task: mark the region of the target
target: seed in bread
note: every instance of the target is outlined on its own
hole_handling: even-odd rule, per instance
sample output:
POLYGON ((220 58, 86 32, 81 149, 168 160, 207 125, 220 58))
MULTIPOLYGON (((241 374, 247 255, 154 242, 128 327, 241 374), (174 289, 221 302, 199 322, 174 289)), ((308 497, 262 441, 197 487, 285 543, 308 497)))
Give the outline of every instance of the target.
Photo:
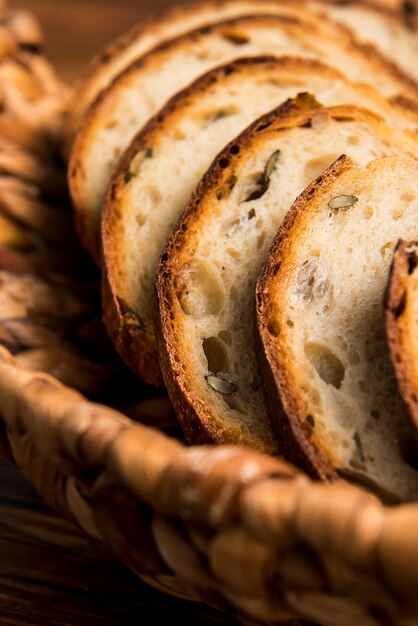
POLYGON ((410 436, 409 423, 401 397, 397 391, 385 334, 384 294, 394 247, 399 238, 418 238, 418 160, 395 155, 373 160, 364 169, 343 155, 297 199, 279 231, 258 284, 257 295, 258 326, 263 347, 262 354, 271 372, 268 394, 273 417, 282 407, 287 416, 273 421, 293 450, 307 462, 321 478, 343 477, 366 484, 393 500, 416 500, 418 496, 418 472, 402 454, 402 441, 410 436), (355 199, 349 204, 335 202, 344 195, 355 199))

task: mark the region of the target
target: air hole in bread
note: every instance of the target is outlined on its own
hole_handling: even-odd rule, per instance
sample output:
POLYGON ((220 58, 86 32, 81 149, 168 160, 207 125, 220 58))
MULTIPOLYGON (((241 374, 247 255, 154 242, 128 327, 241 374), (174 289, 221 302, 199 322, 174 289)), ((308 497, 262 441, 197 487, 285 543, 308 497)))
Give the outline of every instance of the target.
POLYGON ((224 305, 225 298, 223 290, 214 273, 209 267, 202 262, 196 261, 183 264, 179 271, 174 278, 174 284, 175 292, 181 307, 184 313, 193 317, 198 318, 210 315, 215 315, 219 314, 224 305))
POLYGON ((402 194, 401 199, 405 201, 405 202, 409 202, 409 203, 415 200, 416 196, 417 195, 413 192, 407 191, 402 194))
POLYGON ((229 197, 237 182, 237 177, 234 175, 230 175, 226 180, 222 186, 218 189, 217 196, 216 196, 218 200, 222 200, 227 198, 229 197))
POLYGON ((226 251, 229 256, 230 256, 235 260, 240 260, 241 258, 241 252, 238 250, 234 248, 227 248, 226 251))
POLYGON ((312 436, 314 428, 315 428, 315 421, 314 417, 310 414, 308 414, 302 422, 301 425, 302 430, 307 438, 309 438, 312 436))
POLYGON ((373 216, 374 210, 373 212, 373 207, 372 207, 369 205, 365 205, 363 211, 363 215, 366 220, 371 219, 373 216))
POLYGON ((245 35, 241 33, 230 31, 232 32, 226 32, 222 33, 222 37, 229 42, 230 42, 235 45, 238 46, 244 45, 250 41, 250 39, 245 35))
POLYGON ((309 415, 306 416, 305 420, 308 425, 312 428, 316 427, 315 426, 315 420, 313 416, 309 414, 309 415))
POLYGON ((225 224, 225 233, 227 237, 231 237, 241 228, 242 224, 241 219, 237 218, 225 224))
POLYGON ((138 212, 135 217, 136 221, 139 226, 143 226, 145 223, 147 219, 147 215, 144 213, 138 212))
POLYGON ((399 207, 394 207, 392 210, 392 218, 395 222, 396 221, 400 219, 404 216, 405 212, 405 207, 401 207, 397 206, 399 207))
POLYGON ((215 337, 211 337, 203 339, 202 344, 203 349, 207 362, 207 369, 211 372, 215 374, 222 372, 226 373, 229 367, 229 358, 226 350, 221 340, 215 337))
POLYGON ((380 252, 383 257, 387 257, 387 256, 391 255, 395 245, 393 242, 387 242, 380 248, 380 252))
POLYGON ((328 276, 327 270, 322 264, 315 260, 307 260, 302 265, 297 276, 297 292, 306 304, 311 304, 320 301, 327 302, 328 306, 332 298, 333 288, 328 276))
POLYGON ((107 130, 111 130, 117 127, 119 123, 119 120, 115 119, 109 119, 111 120, 107 121, 104 127, 107 130))
POLYGON ((268 321, 267 325, 267 329, 270 335, 274 337, 278 337, 281 331, 281 328, 279 324, 274 317, 272 319, 268 321))
POLYGON ((409 254, 408 257, 408 274, 411 275, 414 271, 418 264, 418 260, 417 255, 415 250, 414 252, 409 254))
POLYGON ((306 356, 315 369, 322 380, 338 389, 340 388, 345 375, 345 368, 340 359, 325 345, 313 342, 309 342, 304 344, 304 351, 306 356))
POLYGON ((305 181, 304 185, 306 186, 320 175, 339 157, 338 153, 333 154, 331 153, 316 158, 310 159, 306 164, 304 170, 305 181))
POLYGON ((257 237, 257 250, 261 250, 263 248, 267 235, 267 233, 264 229, 257 237))

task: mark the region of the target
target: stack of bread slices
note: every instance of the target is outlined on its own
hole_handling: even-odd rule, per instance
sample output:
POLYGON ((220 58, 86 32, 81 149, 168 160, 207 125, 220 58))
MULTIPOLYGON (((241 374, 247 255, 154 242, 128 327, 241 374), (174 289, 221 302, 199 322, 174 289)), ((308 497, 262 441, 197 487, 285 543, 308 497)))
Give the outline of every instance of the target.
POLYGON ((68 177, 79 235, 101 269, 103 316, 115 347, 132 370, 149 385, 165 386, 189 443, 239 443, 286 458, 323 480, 358 481, 391 502, 418 500, 418 448, 412 388, 404 379, 414 368, 395 367, 402 351, 393 338, 393 321, 402 303, 385 311, 384 296, 397 240, 418 240, 418 24, 413 10, 371 0, 337 3, 330 0, 227 0, 184 5, 132 29, 96 57, 77 86, 67 126, 68 177))

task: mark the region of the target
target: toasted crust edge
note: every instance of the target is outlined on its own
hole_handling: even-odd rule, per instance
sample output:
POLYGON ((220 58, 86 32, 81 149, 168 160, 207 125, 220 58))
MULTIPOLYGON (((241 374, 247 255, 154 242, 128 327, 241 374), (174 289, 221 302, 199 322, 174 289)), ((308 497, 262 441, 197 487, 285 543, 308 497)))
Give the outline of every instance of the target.
POLYGON ((414 351, 410 335, 411 312, 408 306, 409 301, 414 298, 414 286, 416 290, 417 274, 417 242, 409 242, 401 240, 397 243, 389 273, 387 287, 384 300, 386 323, 386 331, 390 355, 400 394, 404 402, 417 438, 418 436, 418 384, 416 363, 418 356, 414 351))

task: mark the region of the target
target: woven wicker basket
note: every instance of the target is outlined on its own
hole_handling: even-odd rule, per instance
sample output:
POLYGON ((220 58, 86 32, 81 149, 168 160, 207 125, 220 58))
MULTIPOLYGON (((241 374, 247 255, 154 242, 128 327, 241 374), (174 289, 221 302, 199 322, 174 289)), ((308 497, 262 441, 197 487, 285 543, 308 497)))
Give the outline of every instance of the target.
POLYGON ((236 615, 247 623, 287 622, 298 618, 332 626, 418 625, 418 504, 386 508, 374 496, 346 484, 323 485, 314 482, 286 463, 237 447, 185 447, 166 396, 157 397, 124 369, 112 350, 100 321, 98 278, 95 270, 79 247, 73 229, 60 153, 61 131, 69 94, 39 53, 41 38, 37 24, 25 13, 6 13, 2 7, 0 78, 3 108, 0 117, 0 452, 20 467, 47 502, 61 515, 78 524, 88 534, 103 541, 144 580, 166 593, 204 602, 236 615))

